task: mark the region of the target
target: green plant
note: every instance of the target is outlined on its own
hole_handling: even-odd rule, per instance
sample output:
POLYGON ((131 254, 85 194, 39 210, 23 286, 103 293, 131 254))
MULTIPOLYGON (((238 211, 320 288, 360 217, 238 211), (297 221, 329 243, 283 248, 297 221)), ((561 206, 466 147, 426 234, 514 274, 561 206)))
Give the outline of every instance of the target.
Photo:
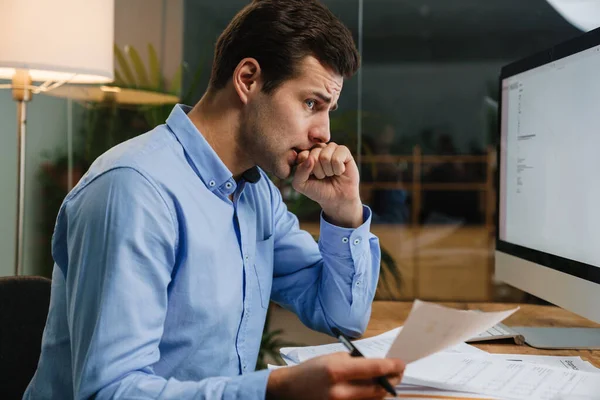
POLYGON ((267 313, 257 360, 256 370, 266 369, 269 358, 280 365, 284 363, 279 353, 279 349, 283 347, 294 347, 302 345, 300 344, 281 340, 280 337, 283 333, 283 329, 279 329, 272 331, 270 330, 271 306, 267 312, 267 313))
POLYGON ((381 261, 380 274, 375 299, 378 300, 398 300, 397 295, 401 290, 403 285, 403 280, 401 272, 393 257, 391 255, 387 250, 387 249, 380 245, 381 253, 381 261))

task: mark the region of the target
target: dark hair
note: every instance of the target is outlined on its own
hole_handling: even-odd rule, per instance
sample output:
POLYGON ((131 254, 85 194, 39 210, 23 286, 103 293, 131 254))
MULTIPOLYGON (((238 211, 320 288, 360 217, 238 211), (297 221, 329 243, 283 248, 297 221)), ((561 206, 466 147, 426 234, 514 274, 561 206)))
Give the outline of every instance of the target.
POLYGON ((263 92, 270 93, 286 80, 296 77, 298 73, 297 66, 302 59, 310 55, 315 57, 323 64, 342 76, 348 78, 356 72, 359 66, 359 57, 351 33, 335 15, 317 0, 254 0, 234 17, 217 41, 209 87, 216 90, 223 88, 232 76, 239 62, 246 57, 255 58, 260 65, 264 80, 263 92))

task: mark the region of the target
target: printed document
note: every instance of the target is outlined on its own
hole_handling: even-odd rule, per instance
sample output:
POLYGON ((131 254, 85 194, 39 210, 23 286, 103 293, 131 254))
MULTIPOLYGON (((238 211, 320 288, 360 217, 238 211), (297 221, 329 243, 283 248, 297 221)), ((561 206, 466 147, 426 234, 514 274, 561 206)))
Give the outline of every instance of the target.
POLYGON ((574 398, 600 398, 600 373, 569 370, 563 367, 554 367, 541 364, 507 361, 487 356, 439 353, 407 365, 403 379, 403 383, 431 387, 444 390, 476 393, 504 399, 525 400, 549 400, 557 397, 574 398))

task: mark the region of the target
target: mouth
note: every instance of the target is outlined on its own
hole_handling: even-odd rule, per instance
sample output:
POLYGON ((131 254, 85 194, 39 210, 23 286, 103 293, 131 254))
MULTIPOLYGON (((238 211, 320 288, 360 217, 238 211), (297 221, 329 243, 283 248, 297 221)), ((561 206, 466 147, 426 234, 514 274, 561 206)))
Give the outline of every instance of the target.
POLYGON ((297 165, 298 154, 302 151, 297 148, 293 148, 291 149, 290 149, 293 155, 293 160, 292 165, 297 165))

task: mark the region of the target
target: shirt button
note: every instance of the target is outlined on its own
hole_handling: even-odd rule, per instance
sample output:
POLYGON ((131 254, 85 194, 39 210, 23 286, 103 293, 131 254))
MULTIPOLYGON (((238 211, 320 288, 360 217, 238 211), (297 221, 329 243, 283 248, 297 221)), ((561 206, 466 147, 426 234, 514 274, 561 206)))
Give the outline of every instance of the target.
POLYGON ((227 182, 225 186, 227 189, 231 189, 233 187, 232 183, 228 182, 227 182))
POLYGON ((350 240, 346 237, 343 237, 342 240, 343 243, 348 243, 349 241, 350 240))
POLYGON ((249 256, 247 254, 245 255, 244 256, 245 261, 248 261, 249 260, 249 256))
POLYGON ((360 242, 361 241, 360 238, 356 238, 353 242, 354 245, 358 245, 360 242))
POLYGON ((211 187, 214 187, 216 184, 217 183, 213 180, 212 179, 209 183, 210 188, 211 187))

